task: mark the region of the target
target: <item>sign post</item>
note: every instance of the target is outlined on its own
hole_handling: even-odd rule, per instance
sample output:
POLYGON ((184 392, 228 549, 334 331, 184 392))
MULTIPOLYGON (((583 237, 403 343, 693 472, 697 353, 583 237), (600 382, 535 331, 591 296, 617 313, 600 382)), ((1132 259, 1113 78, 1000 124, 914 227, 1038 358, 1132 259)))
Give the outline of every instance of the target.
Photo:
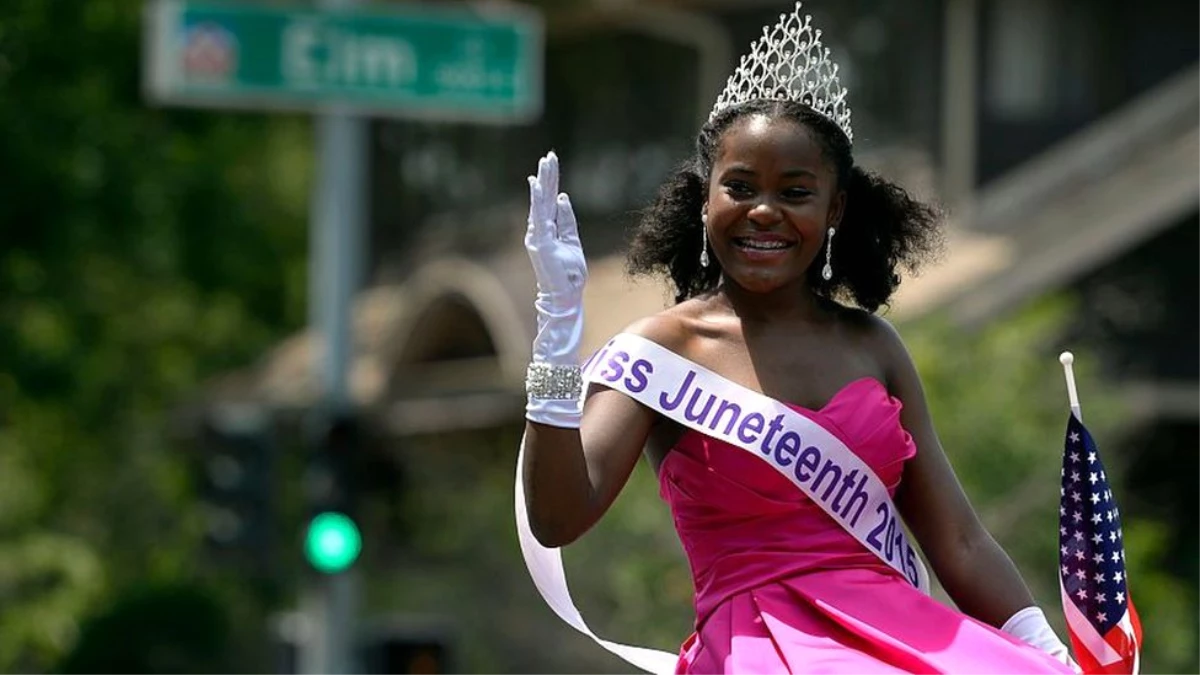
MULTIPOLYGON (((323 400, 315 412, 317 426, 353 410, 353 401, 349 389, 348 374, 353 353, 352 310, 353 297, 361 281, 361 265, 366 226, 365 199, 368 121, 355 112, 336 104, 325 109, 316 120, 316 181, 310 215, 309 322, 314 334, 321 336, 322 349, 314 350, 323 360, 319 369, 323 400)), ((351 567, 320 577, 312 597, 316 631, 302 649, 299 661, 303 673, 341 675, 360 672, 355 666, 352 647, 357 611, 358 572, 351 567)))
MULTIPOLYGON (((541 115, 543 32, 540 14, 515 4, 490 2, 449 6, 389 4, 373 8, 353 0, 321 0, 316 8, 182 0, 149 0, 144 15, 143 90, 148 101, 162 105, 237 109, 302 111, 316 114, 316 182, 310 214, 309 319, 314 332, 321 337, 319 372, 323 398, 316 412, 327 420, 353 408, 346 378, 352 353, 351 302, 359 286, 366 221, 364 192, 366 181, 367 115, 495 124, 528 123, 541 115)), ((356 673, 352 648, 357 596, 357 573, 348 566, 326 576, 304 595, 307 635, 298 660, 302 673, 356 673)))

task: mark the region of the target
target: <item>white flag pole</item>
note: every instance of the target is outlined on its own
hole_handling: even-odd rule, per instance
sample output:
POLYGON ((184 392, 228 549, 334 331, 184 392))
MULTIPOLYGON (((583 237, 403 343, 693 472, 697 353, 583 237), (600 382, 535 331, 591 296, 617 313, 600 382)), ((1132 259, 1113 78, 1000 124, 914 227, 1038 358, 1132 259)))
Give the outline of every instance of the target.
POLYGON ((1082 423, 1082 417, 1073 370, 1073 355, 1070 351, 1066 351, 1059 355, 1059 360, 1063 367, 1067 385, 1070 408, 1075 417, 1082 423))

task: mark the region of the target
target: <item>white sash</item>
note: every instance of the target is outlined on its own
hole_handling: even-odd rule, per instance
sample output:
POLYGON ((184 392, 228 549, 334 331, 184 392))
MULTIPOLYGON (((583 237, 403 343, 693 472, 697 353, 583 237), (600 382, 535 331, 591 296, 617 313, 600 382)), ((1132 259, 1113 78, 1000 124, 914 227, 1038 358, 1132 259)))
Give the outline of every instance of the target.
MULTIPOLYGON (((885 487, 872 470, 833 434, 782 403, 730 381, 642 337, 620 333, 583 366, 583 379, 615 389, 678 423, 751 453, 785 476, 857 540, 922 591, 929 594, 928 574, 914 548, 910 545, 885 487)), ((529 530, 521 471, 524 449, 522 444, 517 473, 516 504, 518 532, 525 561, 542 596, 562 619, 627 661, 652 673, 672 673, 678 659, 674 654, 613 643, 593 635, 569 597, 559 551, 540 547, 529 530)))
POLYGON ((573 602, 566 582, 560 549, 543 547, 533 535, 530 529, 526 507, 522 470, 525 447, 523 438, 519 454, 516 475, 516 521, 520 546, 529 572, 542 597, 559 617, 580 632, 591 638, 604 648, 640 669, 656 675, 671 675, 675 673, 678 660, 678 654, 652 649, 615 643, 598 637, 586 624, 573 602))

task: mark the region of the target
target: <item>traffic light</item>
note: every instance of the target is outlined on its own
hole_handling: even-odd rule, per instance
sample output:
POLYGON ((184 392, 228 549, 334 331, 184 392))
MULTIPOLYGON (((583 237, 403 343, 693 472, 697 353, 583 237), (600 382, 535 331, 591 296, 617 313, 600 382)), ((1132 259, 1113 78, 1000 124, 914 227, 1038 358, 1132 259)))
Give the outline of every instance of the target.
POLYGON ((373 675, 436 674, 454 672, 451 661, 452 656, 451 637, 449 631, 421 621, 403 620, 392 622, 372 621, 361 638, 359 653, 363 672, 373 675))
MULTIPOLYGON (((436 674, 457 672, 454 656, 455 634, 450 625, 430 617, 398 614, 367 617, 357 627, 354 643, 351 672, 367 675, 436 674)), ((306 645, 314 639, 314 632, 321 629, 320 624, 299 610, 273 614, 269 620, 269 649, 274 673, 281 675, 295 675, 306 671, 303 661, 306 645)))
POLYGON ((312 566, 322 572, 335 573, 348 569, 356 560, 361 549, 361 535, 354 520, 341 512, 325 511, 314 516, 309 523, 305 538, 305 555, 312 566))
POLYGON ((205 548, 221 562, 268 571, 272 547, 275 511, 273 478, 275 455, 275 441, 271 417, 261 409, 253 406, 222 406, 209 411, 200 425, 195 475, 203 511, 205 548))
POLYGON ((309 564, 318 571, 327 574, 337 574, 350 568, 358 558, 362 544, 361 534, 355 519, 354 499, 356 487, 352 468, 361 449, 362 436, 359 422, 354 416, 334 416, 317 434, 306 472, 306 491, 308 516, 304 532, 304 553, 309 564))

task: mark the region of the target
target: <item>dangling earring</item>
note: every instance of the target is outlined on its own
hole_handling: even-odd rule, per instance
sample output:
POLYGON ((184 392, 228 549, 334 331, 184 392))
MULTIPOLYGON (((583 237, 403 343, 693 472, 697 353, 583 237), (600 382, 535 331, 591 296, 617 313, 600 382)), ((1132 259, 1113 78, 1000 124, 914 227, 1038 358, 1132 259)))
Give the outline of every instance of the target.
POLYGON ((702 234, 702 249, 700 257, 700 266, 706 268, 709 264, 710 260, 707 248, 707 232, 706 228, 707 218, 707 214, 702 214, 701 219, 702 226, 701 230, 702 234))
POLYGON ((831 255, 833 238, 836 232, 835 228, 830 227, 827 234, 826 249, 826 255, 825 264, 822 270, 822 278, 827 281, 831 280, 832 276, 831 255))

